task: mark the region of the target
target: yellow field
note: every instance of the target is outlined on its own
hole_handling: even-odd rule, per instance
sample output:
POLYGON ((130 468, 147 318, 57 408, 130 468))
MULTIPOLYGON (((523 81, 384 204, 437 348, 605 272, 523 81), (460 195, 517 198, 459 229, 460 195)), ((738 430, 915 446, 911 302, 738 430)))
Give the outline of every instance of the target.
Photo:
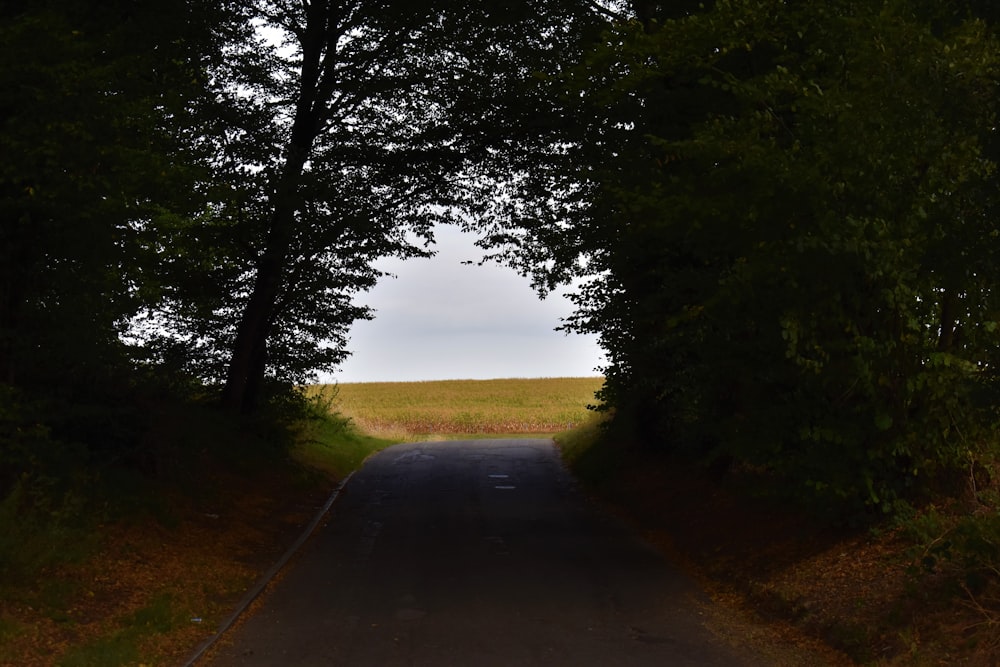
POLYGON ((559 432, 585 420, 590 412, 586 407, 597 402, 593 394, 603 385, 603 377, 575 378, 514 379, 376 383, 346 383, 337 385, 333 409, 353 420, 356 425, 369 434, 390 437, 395 435, 502 434, 545 434, 559 432))

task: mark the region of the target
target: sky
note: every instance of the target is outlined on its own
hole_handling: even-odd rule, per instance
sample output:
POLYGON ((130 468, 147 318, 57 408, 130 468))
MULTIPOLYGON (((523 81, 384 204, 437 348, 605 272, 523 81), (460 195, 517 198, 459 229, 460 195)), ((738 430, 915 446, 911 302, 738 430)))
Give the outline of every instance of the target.
POLYGON ((372 291, 358 295, 357 301, 375 309, 375 320, 358 322, 352 327, 348 347, 353 353, 337 372, 322 377, 321 381, 358 382, 597 376, 604 359, 595 337, 553 331, 572 310, 572 305, 562 294, 554 294, 541 301, 532 289, 529 281, 512 270, 494 265, 462 265, 464 260, 478 260, 483 253, 474 246, 474 237, 452 227, 440 227, 435 231, 437 256, 429 259, 383 260, 378 265, 398 277, 384 277, 372 291))

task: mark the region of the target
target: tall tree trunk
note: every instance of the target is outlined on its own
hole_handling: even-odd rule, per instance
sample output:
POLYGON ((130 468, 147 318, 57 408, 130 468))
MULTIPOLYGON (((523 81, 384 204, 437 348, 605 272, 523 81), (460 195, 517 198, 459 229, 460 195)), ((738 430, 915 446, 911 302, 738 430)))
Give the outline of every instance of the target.
POLYGON ((28 301, 32 296, 29 288, 37 283, 32 277, 37 276, 39 242, 26 232, 33 227, 30 215, 25 215, 22 219, 8 226, 0 236, 0 383, 15 385, 21 378, 26 362, 32 356, 25 353, 25 343, 33 337, 25 329, 23 319, 28 301))
POLYGON ((293 132, 293 143, 290 147, 279 185, 273 193, 268 237, 265 249, 258 261, 253 291, 239 323, 222 398, 223 406, 228 410, 249 413, 257 409, 266 367, 266 348, 268 336, 278 313, 276 307, 284 279, 289 247, 294 236, 295 218, 299 204, 297 190, 314 135, 303 145, 295 145, 295 132, 293 132))
POLYGON ((939 334, 937 348, 938 352, 950 352, 954 345, 957 327, 956 323, 958 308, 958 298, 955 289, 949 288, 943 292, 941 307, 939 327, 939 334))
POLYGON ((288 252, 295 235, 296 214, 301 205, 299 189, 306 163, 311 153, 333 90, 329 82, 321 79, 331 53, 329 41, 338 37, 330 31, 330 13, 337 7, 333 3, 316 1, 310 4, 306 12, 306 25, 299 35, 302 49, 302 62, 294 117, 284 165, 270 199, 271 212, 265 249, 258 260, 254 288, 239 325, 222 398, 223 405, 227 410, 249 413, 257 409, 265 375, 267 340, 272 326, 278 315, 277 306, 285 276, 288 252))
POLYGON ((239 324, 222 398, 223 406, 231 411, 251 412, 256 409, 265 366, 259 363, 266 355, 266 342, 277 313, 276 304, 281 288, 288 250, 293 231, 295 208, 290 200, 283 205, 274 208, 271 217, 271 226, 266 249, 257 264, 254 288, 239 324))

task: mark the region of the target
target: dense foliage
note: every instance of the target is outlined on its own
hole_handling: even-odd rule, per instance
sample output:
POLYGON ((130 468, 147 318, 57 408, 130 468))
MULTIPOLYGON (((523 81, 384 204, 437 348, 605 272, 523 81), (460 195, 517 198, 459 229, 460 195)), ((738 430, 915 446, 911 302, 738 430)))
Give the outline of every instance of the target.
POLYGON ((996 193, 996 97, 1000 46, 986 6, 901 0, 796 2, 723 0, 688 10, 636 2, 636 20, 618 16, 580 62, 550 83, 551 113, 571 121, 566 137, 531 174, 532 188, 554 192, 514 229, 494 229, 493 246, 544 288, 572 278, 583 280, 568 329, 598 334, 609 356, 605 396, 620 425, 634 426, 642 439, 725 466, 736 464, 775 475, 783 489, 841 507, 891 509, 896 501, 945 487, 989 448, 994 438, 998 328, 996 193))
POLYGON ((224 44, 245 30, 242 9, 227 2, 192 2, 181 5, 47 1, 3 3, 0 13, 0 152, 4 157, 0 170, 0 495, 17 481, 47 487, 81 475, 90 464, 137 464, 144 411, 133 391, 144 375, 123 337, 130 321, 151 299, 162 256, 157 241, 159 227, 166 220, 191 217, 205 207, 206 154, 198 138, 202 133, 201 108, 213 98, 207 72, 220 61, 224 44))
POLYGON ((289 416, 289 391, 344 359, 348 326, 371 313, 353 299, 382 276, 373 263, 379 257, 428 255, 434 224, 474 212, 492 190, 491 172, 507 169, 503 155, 512 139, 497 115, 538 68, 552 67, 593 13, 571 2, 457 3, 453 2, 236 0, 232 2, 106 3, 47 1, 5 3, 0 10, 0 149, 5 157, 0 177, 0 496, 19 483, 46 484, 108 466, 124 465, 157 471, 164 457, 154 422, 164 402, 194 399, 220 403, 233 412, 289 416))
POLYGON ((484 234, 483 244, 531 277, 542 292, 572 281, 577 309, 565 328, 598 335, 609 357, 604 403, 640 440, 718 464, 762 471, 799 495, 847 507, 881 508, 951 484, 957 473, 986 455, 993 440, 999 302, 995 290, 996 94, 999 57, 994 6, 987 2, 720 0, 716 2, 404 2, 400 0, 186 2, 172 5, 48 1, 6 3, 0 11, 0 217, 0 487, 35 469, 98 461, 148 465, 149 407, 168 394, 217 400, 235 414, 287 407, 281 392, 342 361, 350 324, 372 314, 353 299, 380 278, 374 259, 428 254, 434 223, 459 222, 484 234))

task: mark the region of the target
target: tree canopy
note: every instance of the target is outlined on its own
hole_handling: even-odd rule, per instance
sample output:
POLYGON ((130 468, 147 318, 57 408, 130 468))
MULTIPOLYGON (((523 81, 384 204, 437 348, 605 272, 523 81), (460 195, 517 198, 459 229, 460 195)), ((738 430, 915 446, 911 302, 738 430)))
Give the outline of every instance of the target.
POLYGON ((0 216, 0 378, 9 383, 31 385, 73 380, 78 370, 96 381, 121 351, 120 332, 141 303, 140 289, 156 266, 145 245, 156 218, 163 214, 190 215, 203 205, 194 186, 200 179, 192 106, 206 95, 205 69, 218 54, 223 32, 242 20, 226 3, 188 3, 182 8, 135 8, 132 3, 52 2, 6 3, 2 11, 2 97, 0 101, 0 150, 6 156, 0 169, 0 216))
POLYGON ((117 400, 144 382, 218 399, 232 412, 254 412, 269 401, 269 388, 301 385, 344 360, 349 325, 373 314, 353 298, 380 278, 376 258, 428 255, 435 223, 452 222, 478 232, 494 257, 531 276, 540 292, 573 282, 576 309, 564 328, 598 335, 609 359, 604 406, 640 440, 715 464, 764 471, 801 496, 861 508, 884 508, 946 484, 993 443, 998 315, 996 241, 998 16, 989 2, 721 0, 714 2, 455 2, 451 0, 243 0, 171 4, 45 1, 7 3, 0 11, 0 217, 0 483, 14 478, 49 437, 83 441, 87 454, 110 447, 102 435, 135 418, 117 400))
POLYGON ((230 87, 224 91, 233 112, 224 120, 226 136, 217 142, 212 175, 219 198, 197 223, 177 230, 179 246, 202 249, 176 263, 179 285, 199 274, 198 265, 216 264, 211 282, 224 287, 221 291, 200 279, 150 314, 160 338, 158 346, 210 380, 224 383, 223 401, 233 410, 254 411, 266 378, 301 384, 344 359, 347 330, 355 320, 371 316, 367 309, 353 304, 352 295, 371 287, 381 275, 372 262, 379 257, 427 255, 435 223, 456 222, 489 198, 491 171, 501 164, 510 138, 496 132, 506 122, 496 116, 508 88, 529 77, 536 64, 554 57, 556 46, 576 20, 567 5, 510 3, 500 11, 490 3, 472 4, 357 1, 353 2, 260 3, 259 22, 275 39, 232 48, 225 72, 230 87), (203 252, 227 258, 223 270, 203 252), (565 27, 550 30, 552 20, 565 27), (194 339, 199 345, 176 345, 194 339))
POLYGON ((553 112, 574 122, 565 140, 533 174, 534 190, 554 192, 513 228, 494 229, 493 246, 544 288, 571 278, 583 279, 567 329, 598 334, 609 356, 605 397, 620 424, 633 424, 643 439, 717 463, 771 471, 805 496, 836 503, 891 509, 895 501, 940 486, 975 459, 992 440, 997 332, 995 196, 997 44, 995 26, 980 6, 899 0, 874 3, 833 0, 805 3, 721 0, 710 5, 668 13, 665 5, 643 5, 635 20, 613 20, 581 61, 554 81, 553 112))
POLYGON ((353 299, 382 276, 373 261, 384 256, 428 255, 435 223, 462 220, 491 196, 493 173, 507 170, 504 157, 513 141, 500 110, 514 107, 513 91, 528 89, 535 70, 553 68, 593 13, 567 1, 496 3, 248 0, 174 5, 46 2, 4 4, 0 69, 0 144, 6 159, 0 170, 0 419, 3 439, 0 484, 15 479, 50 439, 81 444, 84 459, 105 450, 113 460, 142 445, 135 426, 145 417, 138 397, 151 390, 219 398, 231 411, 254 412, 267 403, 271 391, 305 383, 345 358, 348 326, 372 313, 353 299))

